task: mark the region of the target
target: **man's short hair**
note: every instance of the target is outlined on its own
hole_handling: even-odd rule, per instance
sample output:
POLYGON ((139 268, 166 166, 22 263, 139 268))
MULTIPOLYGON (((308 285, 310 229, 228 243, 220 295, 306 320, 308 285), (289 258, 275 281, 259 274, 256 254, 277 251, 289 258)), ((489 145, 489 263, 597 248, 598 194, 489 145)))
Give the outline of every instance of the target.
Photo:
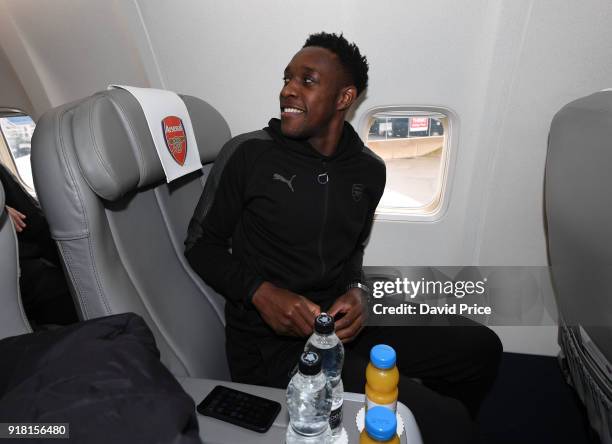
POLYGON ((338 35, 333 33, 319 32, 321 33, 312 34, 308 37, 303 47, 322 47, 334 53, 339 59, 341 64, 351 79, 357 90, 358 97, 367 86, 368 80, 368 63, 366 57, 361 55, 358 47, 353 43, 349 43, 342 34, 338 35))

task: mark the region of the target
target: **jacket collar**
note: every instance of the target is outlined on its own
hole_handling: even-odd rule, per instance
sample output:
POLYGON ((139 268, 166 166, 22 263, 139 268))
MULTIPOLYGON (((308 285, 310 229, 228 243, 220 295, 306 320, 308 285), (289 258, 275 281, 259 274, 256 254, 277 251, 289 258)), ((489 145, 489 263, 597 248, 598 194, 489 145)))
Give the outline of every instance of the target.
POLYGON ((342 135, 335 152, 330 156, 325 156, 320 153, 308 142, 304 140, 288 138, 282 134, 280 118, 272 118, 264 130, 276 141, 289 149, 303 155, 329 161, 350 157, 362 151, 363 143, 351 125, 345 121, 342 135))

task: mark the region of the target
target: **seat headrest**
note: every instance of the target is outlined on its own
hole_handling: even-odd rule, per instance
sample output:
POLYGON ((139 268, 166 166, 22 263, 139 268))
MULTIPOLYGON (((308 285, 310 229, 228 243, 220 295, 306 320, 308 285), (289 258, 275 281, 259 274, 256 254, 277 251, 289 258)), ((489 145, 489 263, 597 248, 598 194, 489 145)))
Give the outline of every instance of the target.
MULTIPOLYGON (((131 191, 165 181, 165 174, 154 144, 148 124, 140 104, 132 94, 122 89, 112 89, 100 92, 86 99, 75 108, 72 125, 76 154, 84 179, 95 193, 106 200, 113 201, 131 191)), ((228 127, 222 116, 212 107, 200 99, 189 96, 179 96, 185 104, 192 122, 201 162, 205 164, 214 161, 220 148, 219 144, 209 142, 216 138, 214 133, 228 127)))

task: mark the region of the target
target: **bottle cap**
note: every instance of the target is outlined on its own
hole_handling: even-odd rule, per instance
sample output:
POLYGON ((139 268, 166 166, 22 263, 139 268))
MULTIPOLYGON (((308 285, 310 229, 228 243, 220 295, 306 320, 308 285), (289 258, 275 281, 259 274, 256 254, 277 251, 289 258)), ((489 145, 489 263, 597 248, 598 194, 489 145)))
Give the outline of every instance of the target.
POLYGON ((299 372, 305 375, 314 375, 318 374, 321 370, 321 360, 319 355, 315 352, 309 351, 311 352, 305 352, 300 356, 299 367, 299 372))
POLYGON ((314 329, 317 333, 322 334, 330 334, 334 332, 335 326, 334 318, 330 315, 326 313, 322 313, 317 316, 315 320, 314 329))
POLYGON ((396 360, 396 354, 395 350, 391 347, 384 344, 380 344, 375 346, 371 349, 370 356, 371 361, 374 366, 380 369, 389 369, 395 366, 396 360))
POLYGON ((367 410, 365 418, 365 425, 366 433, 372 438, 379 441, 388 441, 397 433, 397 423, 396 416, 393 411, 384 407, 378 406, 367 410))

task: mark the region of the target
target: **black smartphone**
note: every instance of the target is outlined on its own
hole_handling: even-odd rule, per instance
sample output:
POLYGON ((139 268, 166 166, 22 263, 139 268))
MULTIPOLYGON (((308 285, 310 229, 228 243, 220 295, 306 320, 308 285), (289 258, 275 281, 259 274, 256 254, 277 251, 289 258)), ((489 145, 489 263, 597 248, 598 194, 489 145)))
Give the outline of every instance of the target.
POLYGON ((267 432, 276 417, 280 411, 281 406, 278 402, 219 385, 217 385, 196 408, 198 412, 203 415, 212 417, 242 427, 261 433, 267 432))

